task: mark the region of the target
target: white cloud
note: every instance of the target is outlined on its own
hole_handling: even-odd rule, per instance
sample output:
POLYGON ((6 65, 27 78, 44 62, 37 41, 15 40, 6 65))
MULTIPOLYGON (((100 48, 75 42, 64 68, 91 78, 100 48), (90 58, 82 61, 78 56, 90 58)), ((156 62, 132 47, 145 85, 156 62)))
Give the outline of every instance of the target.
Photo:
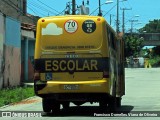
POLYGON ((54 23, 50 23, 45 27, 47 28, 42 28, 42 35, 59 35, 63 34, 63 32, 62 28, 60 28, 54 23))

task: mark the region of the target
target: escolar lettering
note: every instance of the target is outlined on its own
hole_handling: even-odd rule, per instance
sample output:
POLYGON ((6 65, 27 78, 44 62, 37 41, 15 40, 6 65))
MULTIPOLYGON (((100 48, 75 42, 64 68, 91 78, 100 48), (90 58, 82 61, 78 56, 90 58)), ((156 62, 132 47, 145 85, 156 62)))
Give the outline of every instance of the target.
POLYGON ((46 60, 45 63, 45 71, 47 72, 52 71, 56 71, 54 72, 59 71, 75 71, 73 70, 78 71, 82 71, 86 70, 93 71, 97 71, 98 69, 97 64, 98 64, 97 60, 86 60, 82 61, 76 60, 66 60, 68 61, 64 60, 46 60))

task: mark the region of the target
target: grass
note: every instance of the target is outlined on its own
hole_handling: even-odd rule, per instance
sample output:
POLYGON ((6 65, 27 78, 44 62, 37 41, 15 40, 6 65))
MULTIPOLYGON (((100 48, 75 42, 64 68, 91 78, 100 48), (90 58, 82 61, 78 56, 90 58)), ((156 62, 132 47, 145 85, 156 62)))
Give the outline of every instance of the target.
POLYGON ((32 87, 13 87, 15 88, 11 88, 1 89, 0 92, 0 107, 5 105, 9 105, 7 104, 18 102, 29 97, 35 96, 34 95, 34 88, 32 87))
POLYGON ((160 56, 157 56, 151 59, 149 59, 149 63, 153 66, 159 66, 160 64, 160 56))

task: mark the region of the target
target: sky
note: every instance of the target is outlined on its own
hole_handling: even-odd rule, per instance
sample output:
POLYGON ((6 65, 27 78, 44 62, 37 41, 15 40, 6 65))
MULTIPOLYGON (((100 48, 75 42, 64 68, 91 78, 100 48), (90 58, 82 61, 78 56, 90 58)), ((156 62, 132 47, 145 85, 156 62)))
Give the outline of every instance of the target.
MULTIPOLYGON (((149 23, 150 20, 159 19, 160 19, 160 0, 126 0, 128 1, 119 0, 119 15, 120 25, 120 29, 121 31, 122 21, 122 8, 127 8, 132 10, 125 10, 125 31, 128 32, 131 28, 131 24, 130 20, 138 20, 137 22, 133 22, 133 27, 135 30, 141 28, 145 26, 145 24, 149 23), (138 16, 140 17, 135 17, 138 16)), ((66 8, 66 4, 67 2, 71 2, 73 0, 27 0, 27 9, 28 13, 38 16, 42 17, 49 16, 54 16, 62 12, 62 14, 65 8, 66 8)), ((109 4, 103 4, 107 1, 105 0, 101 0, 101 5, 102 13, 109 24, 110 22, 110 13, 112 17, 112 22, 111 26, 115 29, 116 23, 117 8, 116 6, 117 0, 113 0, 113 3, 109 4)), ((92 15, 97 15, 98 13, 98 0, 89 0, 89 3, 90 13, 94 12, 93 13, 92 15)), ((82 0, 76 0, 76 3, 78 6, 82 4, 82 0)), ((88 0, 84 0, 86 4, 87 1, 88 0)))

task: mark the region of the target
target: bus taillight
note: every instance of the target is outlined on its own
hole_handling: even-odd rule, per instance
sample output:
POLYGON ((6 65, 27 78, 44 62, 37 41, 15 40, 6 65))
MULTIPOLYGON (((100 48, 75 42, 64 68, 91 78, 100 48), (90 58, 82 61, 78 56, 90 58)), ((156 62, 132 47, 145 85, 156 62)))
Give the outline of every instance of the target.
POLYGON ((44 18, 42 21, 43 22, 45 22, 44 18))

